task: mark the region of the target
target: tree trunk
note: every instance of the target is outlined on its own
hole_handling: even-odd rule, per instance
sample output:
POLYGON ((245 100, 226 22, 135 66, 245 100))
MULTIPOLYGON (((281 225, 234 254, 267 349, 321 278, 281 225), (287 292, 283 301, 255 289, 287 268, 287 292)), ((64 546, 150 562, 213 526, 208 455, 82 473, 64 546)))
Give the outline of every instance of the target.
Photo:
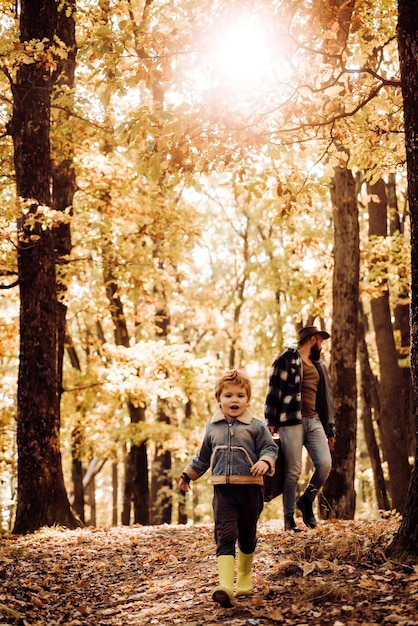
MULTIPOLYGON (((52 83, 48 64, 40 60, 20 65, 14 87, 13 117, 8 127, 13 139, 17 195, 28 204, 23 210, 18 226, 18 265, 20 292, 20 357, 18 377, 17 441, 18 447, 18 499, 14 533, 32 532, 43 526, 59 524, 74 528, 79 524, 71 511, 63 479, 60 446, 60 347, 61 327, 57 301, 57 285, 55 269, 55 238, 51 227, 43 228, 43 217, 41 205, 51 207, 50 124, 50 111, 52 83)), ((57 6, 55 0, 21 0, 20 41, 24 42, 35 39, 52 41, 57 27, 57 6)))
POLYGON ((132 494, 133 486, 133 482, 132 478, 133 476, 131 459, 125 443, 123 443, 123 451, 124 473, 124 480, 123 499, 121 521, 122 525, 130 525, 131 509, 132 494))
MULTIPOLYGON (((149 524, 149 497, 148 464, 147 445, 145 441, 139 444, 132 443, 125 466, 125 482, 132 481, 130 485, 125 484, 124 493, 124 509, 122 515, 123 524, 129 524, 131 502, 129 498, 133 498, 134 516, 134 523, 145 525, 149 524)), ((104 280, 114 328, 115 343, 129 348, 129 336, 122 302, 118 295, 118 286, 111 271, 112 261, 108 254, 104 259, 105 273, 104 280)), ((145 407, 136 406, 129 400, 127 403, 131 424, 137 424, 145 421, 145 407)))
POLYGON ((72 468, 72 476, 74 496, 72 504, 74 509, 80 520, 84 523, 85 521, 85 512, 84 508, 85 504, 83 479, 84 475, 80 454, 84 437, 84 429, 77 419, 78 422, 72 430, 71 435, 71 446, 72 468))
POLYGON ((404 224, 399 212, 398 205, 397 193, 396 188, 396 173, 391 173, 388 177, 388 181, 386 185, 387 198, 388 202, 389 218, 389 232, 391 236, 398 232, 403 234, 404 230, 404 224))
MULTIPOLYGON (((66 100, 53 116, 56 128, 68 123, 69 111, 73 109, 73 96, 67 94, 73 94, 76 58, 75 22, 73 16, 75 9, 75 0, 67 0, 65 10, 58 11, 57 16, 56 33, 58 37, 66 46, 67 56, 58 60, 54 76, 58 88, 55 92, 55 99, 59 99, 63 93, 66 100), (60 87, 66 87, 62 91, 60 87)), ((67 143, 63 146, 59 145, 53 146, 52 151, 54 155, 52 159, 53 164, 51 172, 52 182, 53 205, 56 210, 63 212, 67 210, 72 214, 72 207, 76 184, 73 163, 73 145, 67 143)), ((66 286, 58 275, 57 282, 57 297, 58 357, 59 381, 62 381, 63 373, 63 363, 66 335, 66 316, 67 308, 62 301, 66 286)), ((71 237, 70 224, 63 222, 56 225, 53 230, 55 254, 60 263, 66 263, 65 257, 71 253, 71 237)), ((60 401, 62 392, 62 386, 60 383, 59 387, 60 401)))
MULTIPOLYGON (((139 444, 132 444, 129 452, 125 452, 124 464, 125 470, 124 488, 122 518, 122 525, 130 525, 132 501, 134 512, 134 523, 145 525, 149 525, 150 520, 149 511, 149 491, 148 468, 148 459, 146 442, 139 444)), ((136 414, 131 413, 131 423, 137 423, 145 420, 145 409, 142 407, 131 407, 136 409, 136 414)))
POLYGON ((84 491, 86 495, 87 503, 90 510, 90 516, 86 523, 89 526, 97 526, 97 517, 96 494, 96 490, 95 477, 94 474, 89 483, 85 487, 84 491))
MULTIPOLYGON (((186 524, 188 520, 186 494, 179 490, 178 513, 178 524, 186 524)), ((190 398, 185 405, 185 412, 184 419, 185 417, 185 422, 190 421, 192 414, 192 402, 190 398)), ((180 472, 183 468, 183 466, 180 466, 180 472)), ((176 476, 174 479, 177 484, 176 476)))
MULTIPOLYGON (((84 439, 84 426, 85 416, 79 417, 79 406, 74 407, 75 420, 71 432, 71 451, 72 471, 71 471, 73 487, 73 496, 70 503, 81 522, 85 523, 85 513, 84 506, 85 504, 83 478, 84 480, 84 472, 82 462, 82 454, 84 439)), ((66 330, 64 341, 72 367, 81 373, 81 366, 79 358, 71 336, 66 330)))
POLYGON ((359 228, 354 179, 350 170, 336 167, 331 194, 333 208, 334 230, 333 316, 331 335, 332 341, 331 375, 335 408, 335 419, 337 435, 335 448, 333 454, 333 468, 323 490, 323 498, 327 504, 328 510, 321 509, 321 516, 353 519, 355 512, 355 492, 354 488, 357 418, 356 360, 359 288, 359 228))
MULTIPOLYGON (((152 466, 151 499, 152 504, 151 509, 151 524, 170 524, 172 516, 172 468, 171 451, 167 449, 167 445, 159 443, 157 437, 155 457, 152 466)), ((169 409, 168 404, 160 398, 158 401, 158 423, 163 424, 170 424, 169 409)))
MULTIPOLYGON (((411 322, 411 365, 412 383, 414 399, 416 432, 418 429, 418 144, 416 140, 418 133, 418 108, 417 104, 418 90, 418 57, 416 53, 418 42, 418 0, 398 0, 399 17, 397 30, 404 112, 407 166, 408 196, 411 224, 411 267, 412 271, 411 322)), ((415 453, 415 460, 408 492, 406 506, 401 525, 391 544, 388 549, 388 555, 394 558, 401 559, 406 558, 411 555, 415 558, 418 553, 418 449, 415 453)))
MULTIPOLYGON (((170 525, 172 516, 172 464, 171 453, 164 441, 160 442, 157 436, 155 447, 155 456, 152 467, 152 473, 151 484, 152 488, 151 503, 151 522, 154 524, 166 523, 170 525)), ((166 342, 170 328, 170 315, 168 309, 165 292, 163 287, 154 285, 154 298, 156 303, 155 318, 155 325, 158 337, 162 337, 166 342)), ((169 403, 162 398, 158 398, 157 403, 157 419, 159 424, 171 424, 169 403)))
MULTIPOLYGON (((407 452, 408 456, 413 456, 417 445, 414 420, 411 378, 411 372, 409 363, 410 351, 410 284, 405 279, 407 275, 407 270, 403 264, 398 264, 397 298, 393 310, 394 321, 393 328, 397 336, 398 363, 401 370, 403 393, 403 408, 406 420, 406 432, 407 452)), ((396 191, 396 176, 394 173, 389 175, 386 187, 387 191, 389 215, 389 232, 391 236, 405 236, 404 221, 406 216, 400 215, 396 191)))
POLYGON ((111 468, 112 478, 112 525, 117 527, 118 523, 118 495, 119 491, 118 476, 118 462, 117 453, 116 450, 112 458, 111 468))
MULTIPOLYGON (((140 444, 132 446, 130 453, 133 469, 132 492, 133 496, 134 524, 149 525, 150 521, 149 508, 149 487, 148 464, 148 459, 146 441, 140 444)), ((145 409, 138 407, 139 421, 145 421, 145 409)))
MULTIPOLYGON (((371 299, 371 309, 376 342, 379 359, 380 382, 379 386, 380 412, 379 431, 384 460, 388 462, 389 474, 388 488, 393 508, 402 513, 405 507, 407 492, 411 469, 408 462, 408 453, 405 444, 408 418, 405 412, 404 402, 398 400, 403 398, 403 380, 401 371, 398 365, 398 355, 394 339, 389 298, 389 285, 384 276, 381 280, 379 295, 371 299)), ((368 185, 367 189, 370 199, 368 203, 369 215, 369 237, 387 237, 387 199, 384 181, 380 180, 373 185, 368 185)), ((385 259, 379 254, 377 261, 385 267, 385 259)))
POLYGON ((358 355, 360 379, 361 414, 365 440, 371 464, 377 503, 380 510, 389 510, 390 506, 387 494, 385 482, 381 463, 380 452, 375 433, 372 416, 374 415, 376 423, 379 421, 380 411, 380 407, 377 381, 370 366, 367 344, 365 338, 364 315, 360 304, 359 309, 358 355))

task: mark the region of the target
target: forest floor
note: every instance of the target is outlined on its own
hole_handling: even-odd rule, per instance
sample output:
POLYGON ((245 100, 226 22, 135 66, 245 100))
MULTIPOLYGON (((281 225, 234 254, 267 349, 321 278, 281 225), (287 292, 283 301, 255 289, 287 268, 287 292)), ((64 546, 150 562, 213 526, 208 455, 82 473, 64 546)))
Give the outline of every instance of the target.
POLYGON ((218 581, 212 525, 93 528, 72 531, 60 529, 44 529, 32 535, 20 536, 3 535, 0 541, 0 624, 18 624, 30 626, 113 626, 148 625, 211 626, 219 624, 229 626, 298 625, 373 625, 418 626, 418 565, 404 564, 388 560, 384 552, 400 522, 392 518, 378 521, 328 521, 299 533, 284 533, 282 521, 259 523, 258 544, 254 561, 254 594, 237 600, 234 608, 224 609, 212 601, 211 592, 218 581))

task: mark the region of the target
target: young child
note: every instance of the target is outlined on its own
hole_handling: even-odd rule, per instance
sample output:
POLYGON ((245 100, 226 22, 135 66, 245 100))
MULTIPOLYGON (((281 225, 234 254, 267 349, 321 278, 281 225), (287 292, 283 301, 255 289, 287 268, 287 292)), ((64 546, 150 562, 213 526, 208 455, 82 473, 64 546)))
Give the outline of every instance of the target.
POLYGON ((212 599, 225 608, 233 606, 234 588, 234 572, 236 545, 238 540, 238 558, 236 595, 249 595, 252 591, 252 562, 257 540, 257 522, 263 508, 263 475, 273 475, 277 453, 277 447, 265 423, 255 418, 248 408, 251 396, 251 382, 244 371, 229 370, 216 382, 215 395, 220 407, 207 424, 200 450, 185 469, 179 481, 179 487, 184 493, 190 489, 190 480, 196 480, 211 468, 211 482, 214 486, 213 509, 217 560, 218 564, 219 585, 213 590, 212 599))

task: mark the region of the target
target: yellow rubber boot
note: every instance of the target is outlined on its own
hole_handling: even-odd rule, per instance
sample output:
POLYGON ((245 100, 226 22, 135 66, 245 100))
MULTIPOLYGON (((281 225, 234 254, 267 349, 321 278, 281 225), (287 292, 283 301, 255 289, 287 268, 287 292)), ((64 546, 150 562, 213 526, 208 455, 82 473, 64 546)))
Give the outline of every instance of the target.
POLYGON ((213 590, 212 599, 225 609, 233 606, 234 571, 235 559, 233 555, 222 555, 217 558, 218 565, 219 585, 213 590))
POLYGON ((236 596, 250 595, 253 589, 252 580, 252 566, 254 553, 246 554, 238 550, 238 560, 237 581, 236 596))

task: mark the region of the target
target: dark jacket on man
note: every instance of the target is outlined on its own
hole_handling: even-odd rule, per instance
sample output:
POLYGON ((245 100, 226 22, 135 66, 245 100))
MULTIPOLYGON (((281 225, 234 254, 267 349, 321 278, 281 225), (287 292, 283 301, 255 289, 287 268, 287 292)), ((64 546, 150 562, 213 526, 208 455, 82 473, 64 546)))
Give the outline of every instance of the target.
MULTIPOLYGON (((302 386, 303 364, 297 348, 292 346, 283 351, 272 364, 269 374, 269 385, 266 397, 264 412, 266 422, 268 426, 273 426, 276 430, 283 426, 289 426, 302 423, 302 386)), ((319 380, 316 399, 316 410, 323 426, 327 437, 335 437, 334 409, 330 385, 330 380, 328 370, 323 360, 312 361, 319 374, 319 380)))

